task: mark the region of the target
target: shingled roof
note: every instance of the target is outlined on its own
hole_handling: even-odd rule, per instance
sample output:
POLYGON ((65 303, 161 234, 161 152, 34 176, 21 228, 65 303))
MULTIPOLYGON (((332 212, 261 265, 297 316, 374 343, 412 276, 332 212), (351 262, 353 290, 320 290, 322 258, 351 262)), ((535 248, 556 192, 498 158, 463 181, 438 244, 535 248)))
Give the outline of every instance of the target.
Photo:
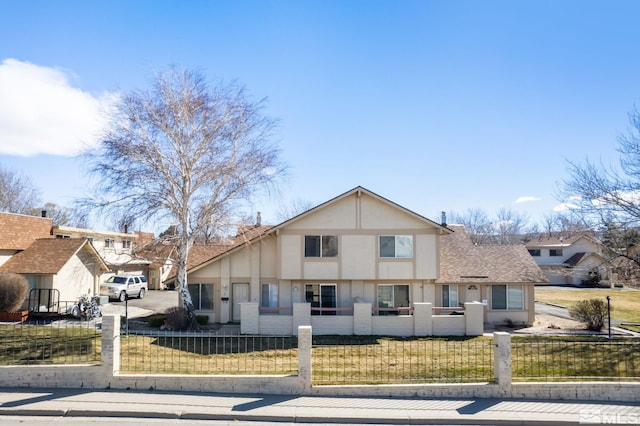
POLYGON ((43 238, 51 238, 52 220, 48 218, 8 213, 0 213, 0 250, 23 250, 30 246, 36 239, 43 238))
POLYGON ((549 282, 523 245, 474 245, 464 227, 460 225, 448 225, 454 233, 440 237, 440 276, 436 282, 441 283, 544 283, 549 282))
POLYGON ((93 253, 97 261, 101 264, 104 271, 108 271, 108 267, 104 263, 99 255, 87 239, 75 239, 77 238, 63 239, 47 238, 34 241, 29 247, 15 255, 0 267, 0 272, 5 273, 40 274, 57 274, 68 261, 77 253, 83 250, 93 253))

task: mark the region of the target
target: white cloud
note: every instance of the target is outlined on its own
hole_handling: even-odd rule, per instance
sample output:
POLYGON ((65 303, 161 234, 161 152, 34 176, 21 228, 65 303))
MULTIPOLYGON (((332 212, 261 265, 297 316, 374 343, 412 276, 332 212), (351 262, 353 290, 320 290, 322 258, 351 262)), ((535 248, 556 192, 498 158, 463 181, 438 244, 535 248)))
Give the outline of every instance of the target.
POLYGON ((570 210, 580 208, 576 205, 571 203, 566 202, 555 206, 553 209, 554 212, 562 212, 570 210))
POLYGON ((522 196, 518 198, 514 203, 522 203, 536 201, 540 201, 541 199, 542 198, 531 196, 522 196))
POLYGON ((27 156, 46 154, 65 156, 73 156, 83 149, 96 143, 99 132, 106 124, 105 112, 114 95, 106 93, 98 97, 71 86, 68 73, 60 70, 11 59, 5 59, 0 65, 0 154, 27 156))

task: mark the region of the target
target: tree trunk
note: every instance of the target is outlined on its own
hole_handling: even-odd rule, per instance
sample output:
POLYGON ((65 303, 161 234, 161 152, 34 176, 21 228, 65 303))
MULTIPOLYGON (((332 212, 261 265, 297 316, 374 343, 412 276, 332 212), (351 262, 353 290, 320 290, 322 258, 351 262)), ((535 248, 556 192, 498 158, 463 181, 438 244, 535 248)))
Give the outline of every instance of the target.
POLYGON ((183 236, 180 238, 177 249, 178 258, 177 261, 177 265, 176 286, 178 289, 182 306, 185 310, 186 314, 186 327, 191 330, 199 328, 196 320, 195 309, 191 295, 189 291, 187 279, 187 270, 189 249, 191 245, 190 239, 183 236))

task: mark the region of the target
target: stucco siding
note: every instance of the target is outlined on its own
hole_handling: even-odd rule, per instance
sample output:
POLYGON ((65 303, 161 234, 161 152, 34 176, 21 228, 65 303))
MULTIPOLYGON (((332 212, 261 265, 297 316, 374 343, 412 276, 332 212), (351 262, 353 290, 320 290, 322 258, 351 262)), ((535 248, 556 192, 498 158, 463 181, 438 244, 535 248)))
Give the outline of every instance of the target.
POLYGON ((414 263, 410 261, 381 261, 377 264, 379 269, 378 276, 379 279, 387 280, 391 279, 398 280, 408 280, 414 278, 414 268, 413 270, 414 263))
POLYGON ((336 279, 339 275, 339 267, 338 262, 334 261, 328 261, 324 260, 322 261, 318 261, 304 262, 304 279, 317 280, 323 280, 336 279))
POLYGON ((302 269, 300 255, 301 257, 302 239, 301 235, 283 235, 280 236, 280 246, 281 253, 280 257, 281 265, 280 264, 281 276, 284 279, 299 279, 302 275, 302 269))
POLYGON ((314 334, 323 335, 350 335, 354 334, 353 330, 353 316, 311 316, 311 323, 314 334))
POLYGON ((60 293, 60 301, 76 301, 82 294, 93 295, 93 284, 94 276, 92 272, 88 270, 86 266, 82 261, 80 257, 76 255, 70 258, 61 270, 53 278, 53 282, 54 288, 58 289, 60 293))
POLYGON ((438 276, 438 266, 439 258, 437 254, 437 235, 422 235, 418 234, 415 239, 415 245, 416 279, 436 279, 438 276))
POLYGON ((371 197, 363 196, 361 199, 361 221, 363 229, 375 229, 379 230, 400 229, 424 229, 426 225, 424 221, 398 209, 388 204, 379 201, 371 197))
POLYGON ((412 316, 372 316, 372 334, 375 335, 402 336, 410 336, 414 335, 414 321, 412 316))
POLYGON ((377 240, 375 236, 371 235, 343 235, 341 239, 342 278, 347 279, 374 279, 376 272, 376 256, 377 240))
POLYGON ((314 229, 318 230, 327 229, 354 229, 357 225, 357 209, 356 196, 352 195, 347 197, 332 204, 327 205, 323 207, 322 214, 312 215, 301 218, 290 224, 289 229, 314 229))

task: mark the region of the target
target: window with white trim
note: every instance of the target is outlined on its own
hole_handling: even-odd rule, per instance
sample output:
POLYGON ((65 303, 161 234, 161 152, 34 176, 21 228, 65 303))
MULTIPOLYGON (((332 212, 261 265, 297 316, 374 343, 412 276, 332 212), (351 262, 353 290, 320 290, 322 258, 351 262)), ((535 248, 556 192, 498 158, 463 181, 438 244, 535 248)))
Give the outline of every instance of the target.
POLYGON ((404 310, 400 311, 396 310, 387 310, 389 309, 405 307, 410 307, 409 284, 379 284, 377 287, 377 304, 379 309, 379 315, 397 315, 400 313, 408 314, 409 310, 404 310))
POLYGON ((104 240, 104 247, 107 248, 114 248, 115 244, 115 243, 114 239, 108 238, 104 240))
POLYGON ((123 249, 130 249, 131 247, 131 240, 123 240, 122 243, 123 249))
POLYGON ((549 252, 549 256, 554 257, 558 257, 563 255, 563 250, 561 249, 550 249, 549 252))
POLYGON ((391 235, 393 236, 384 235, 379 237, 379 257, 384 258, 413 258, 413 236, 409 235, 391 235))
POLYGON ((194 306, 196 310, 205 310, 212 311, 214 308, 214 302, 213 298, 214 292, 214 288, 213 284, 195 283, 189 283, 188 288, 191 295, 194 306))
POLYGON ((459 307, 458 298, 458 285, 442 285, 442 307, 459 307))
POLYGON ((522 285, 492 285, 492 310, 524 310, 524 290, 522 285))
POLYGON ((338 254, 338 237, 335 235, 305 235, 305 257, 336 257, 338 254))
POLYGON ((273 283, 263 283, 261 286, 261 306, 263 307, 278 308, 278 285, 273 283))

